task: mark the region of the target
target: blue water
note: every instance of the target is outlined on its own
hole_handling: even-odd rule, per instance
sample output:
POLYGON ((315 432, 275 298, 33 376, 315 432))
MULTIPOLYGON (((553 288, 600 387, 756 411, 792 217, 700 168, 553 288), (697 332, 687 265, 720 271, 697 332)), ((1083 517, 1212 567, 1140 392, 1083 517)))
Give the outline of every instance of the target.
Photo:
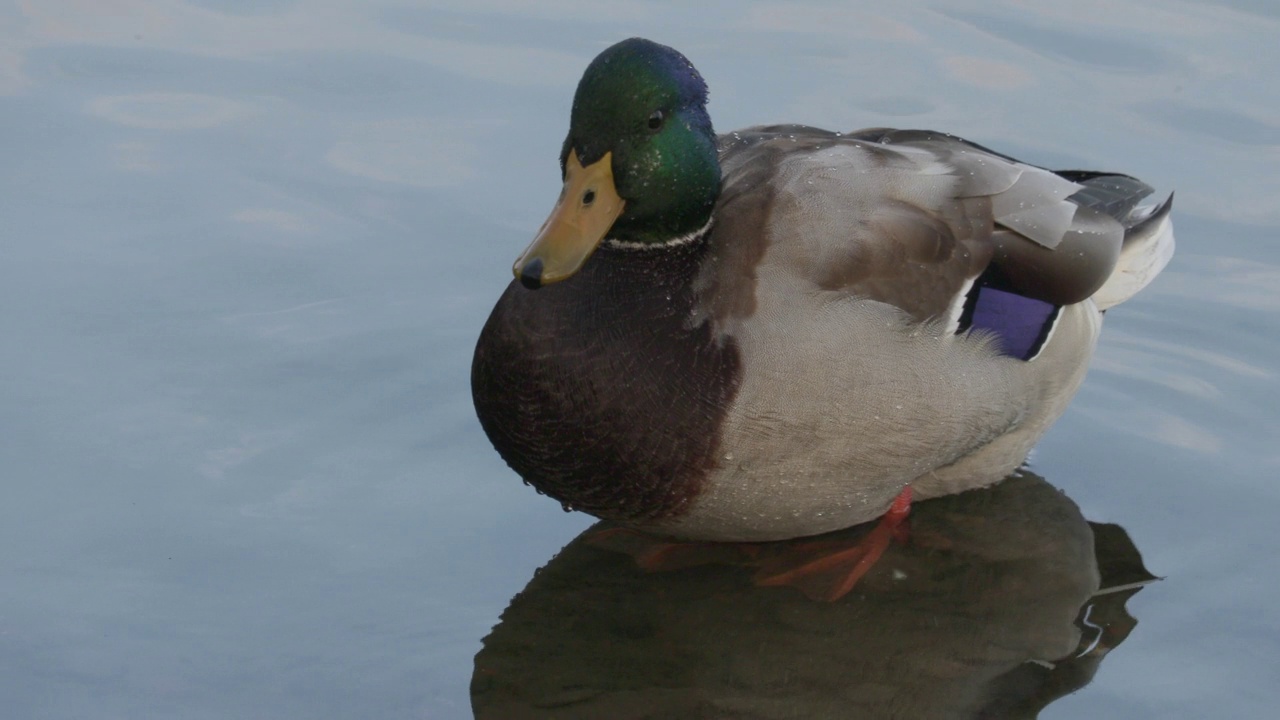
POLYGON ((494 454, 473 416, 468 387, 469 358, 480 326, 559 190, 557 159, 575 81, 592 55, 617 39, 638 34, 681 48, 708 78, 717 129, 785 120, 841 129, 883 125, 948 130, 1037 164, 1126 171, 1176 195, 1177 256, 1158 282, 1109 316, 1092 372, 1072 407, 1036 450, 1031 467, 1069 495, 1088 520, 1123 525, 1152 572, 1165 578, 1127 601, 1139 624, 1101 663, 1090 685, 1049 705, 1043 718, 1270 718, 1280 697, 1273 675, 1280 662, 1280 525, 1280 320, 1280 11, 1273 2, 897 3, 718 4, 437 1, 23 0, 0 7, 0 700, 10 718, 470 718, 473 657, 509 602, 558 551, 592 522, 526 489, 494 454))

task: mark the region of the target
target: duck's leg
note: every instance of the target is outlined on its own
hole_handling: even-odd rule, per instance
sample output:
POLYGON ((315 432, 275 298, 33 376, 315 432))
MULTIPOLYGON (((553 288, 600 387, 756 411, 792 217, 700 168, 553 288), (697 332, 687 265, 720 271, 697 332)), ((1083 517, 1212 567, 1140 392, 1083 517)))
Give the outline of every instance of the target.
POLYGON ((909 485, 895 499, 874 529, 851 546, 839 541, 818 541, 796 544, 780 557, 766 562, 755 575, 757 586, 793 586, 812 599, 831 602, 847 594, 883 554, 893 540, 905 541, 908 526, 904 522, 909 515, 912 491, 909 485))
POLYGON ((831 602, 843 597, 876 562, 894 539, 902 543, 906 538, 912 491, 908 486, 897 497, 873 529, 855 541, 829 539, 770 543, 690 542, 660 538, 633 529, 617 527, 594 531, 587 539, 591 545, 632 556, 638 567, 648 572, 672 571, 708 564, 748 565, 758 567, 754 580, 758 586, 793 586, 812 599, 831 602))
POLYGON ((658 572, 678 570, 708 564, 741 564, 755 555, 758 545, 749 543, 729 543, 682 541, 661 538, 628 528, 617 527, 603 529, 592 533, 587 539, 588 543, 600 548, 633 556, 638 567, 647 572, 658 572))

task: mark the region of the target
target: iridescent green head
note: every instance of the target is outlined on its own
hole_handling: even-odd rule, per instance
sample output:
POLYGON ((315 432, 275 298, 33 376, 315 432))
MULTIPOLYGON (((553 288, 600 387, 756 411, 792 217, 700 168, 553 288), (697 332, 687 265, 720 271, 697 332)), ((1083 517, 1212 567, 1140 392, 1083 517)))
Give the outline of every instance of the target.
POLYGON ((714 131, 706 111, 707 87, 699 73, 679 51, 647 40, 633 37, 604 50, 587 68, 575 94, 570 129, 560 156, 565 183, 564 194, 537 238, 516 263, 515 274, 532 288, 572 276, 603 238, 658 246, 696 231, 708 223, 720 188, 720 173, 714 131))

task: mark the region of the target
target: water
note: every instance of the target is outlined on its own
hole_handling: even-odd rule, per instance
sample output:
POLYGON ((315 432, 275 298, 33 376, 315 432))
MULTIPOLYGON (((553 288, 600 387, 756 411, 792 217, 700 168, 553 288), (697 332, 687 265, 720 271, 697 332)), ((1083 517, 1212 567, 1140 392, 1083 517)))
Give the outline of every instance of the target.
POLYGON ((556 162, 574 83, 591 56, 616 39, 639 34, 681 48, 708 78, 717 129, 790 120, 841 129, 878 125, 943 128, 1041 165, 1125 170, 1177 195, 1178 256, 1156 284, 1109 316, 1092 373, 1071 409, 1035 451, 1033 467, 1095 522, 1122 525, 1159 581, 1126 602, 1139 625, 1104 658, 1087 688, 1052 702, 1041 718, 1268 717, 1280 696, 1272 677, 1280 656, 1277 561, 1280 311, 1280 172, 1279 11, 1267 2, 913 3, 854 10, 841 3, 685 6, 663 3, 311 1, 227 2, 40 0, 0 8, 0 519, 0 692, 9 718, 470 717, 473 657, 513 596, 591 521, 523 487, 491 450, 473 417, 466 380, 473 341, 518 254, 559 192, 556 162))

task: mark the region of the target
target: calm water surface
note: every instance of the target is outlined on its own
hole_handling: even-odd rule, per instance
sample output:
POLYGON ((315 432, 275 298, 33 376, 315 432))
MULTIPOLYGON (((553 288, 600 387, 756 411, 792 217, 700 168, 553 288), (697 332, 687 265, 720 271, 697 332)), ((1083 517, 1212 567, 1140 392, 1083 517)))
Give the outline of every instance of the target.
MULTIPOLYGON (((1272 718, 1280 653, 1280 524, 1280 321, 1280 6, 1270 2, 911 2, 852 9, 849 3, 721 3, 693 11, 673 2, 462 1, 21 0, 0 6, 0 700, 10 718, 470 718, 474 657, 514 595, 591 521, 527 490, 492 451, 472 414, 467 375, 474 340, 511 267, 559 192, 557 158, 575 82, 591 56, 618 39, 639 34, 681 48, 708 78, 717 129, 788 120, 841 129, 880 125, 946 129, 1038 164, 1128 171, 1177 196, 1178 256, 1153 287, 1110 315, 1093 369, 1075 404, 1037 449, 1031 467, 1078 506, 1084 518, 1067 523, 1027 571, 1080 572, 1083 520, 1121 525, 1159 581, 1106 612, 1140 621, 1092 672, 1093 683, 1050 704, 1043 718, 1272 718)), ((543 616, 514 607, 486 652, 543 616)), ((811 716, 799 681, 776 689, 797 717, 811 716)), ((572 546, 543 577, 560 577, 579 560, 572 546)), ((572 642, 609 642, 609 628, 571 633, 572 642)), ((543 663, 535 644, 511 673, 543 663)), ((652 658, 618 666, 642 679, 652 658)), ((529 588, 522 609, 553 598, 529 588)))

